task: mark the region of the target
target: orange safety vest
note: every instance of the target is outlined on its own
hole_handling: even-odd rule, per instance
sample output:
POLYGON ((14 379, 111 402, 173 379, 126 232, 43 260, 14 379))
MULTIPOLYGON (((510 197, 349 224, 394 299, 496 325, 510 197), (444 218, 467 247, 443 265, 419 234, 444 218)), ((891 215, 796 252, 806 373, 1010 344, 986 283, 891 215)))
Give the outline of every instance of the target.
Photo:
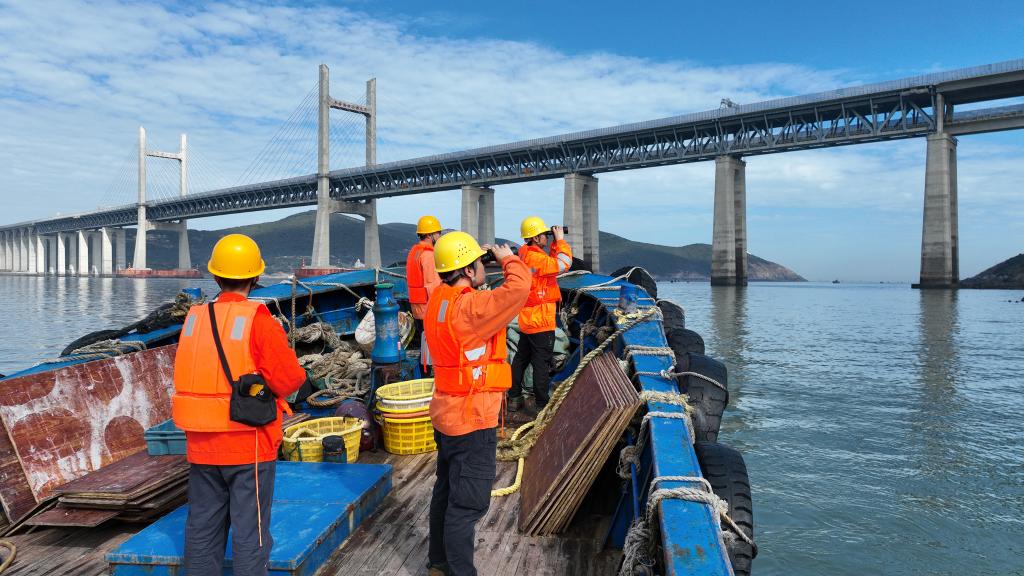
MULTIPOLYGON (((532 280, 531 289, 524 307, 530 307, 539 305, 545 303, 552 303, 561 301, 561 296, 556 274, 548 275, 538 275, 535 268, 531 268, 532 276, 532 280)), ((550 257, 542 248, 529 244, 525 244, 519 250, 519 257, 530 267, 529 257, 529 252, 535 252, 544 257, 545 259, 550 257)))
POLYGON ((420 256, 422 251, 433 252, 434 250, 433 246, 428 246, 421 243, 416 243, 409 251, 406 264, 406 282, 408 290, 409 303, 414 304, 426 304, 428 301, 428 294, 425 287, 424 276, 420 260, 420 256))
POLYGON ((433 363, 435 386, 436 391, 459 396, 468 396, 481 391, 506 391, 512 387, 511 367, 507 362, 506 330, 500 330, 483 346, 469 350, 456 338, 451 323, 453 319, 450 313, 456 300, 466 293, 474 291, 469 286, 458 288, 443 283, 432 293, 424 319, 424 330, 433 363))
MULTIPOLYGON (((176 425, 184 431, 205 432, 251 431, 255 428, 232 421, 229 417, 231 387, 221 366, 214 340, 207 307, 212 304, 191 306, 182 329, 175 358, 174 379, 175 392, 172 398, 172 416, 176 425)), ((218 328, 224 352, 234 378, 257 371, 250 349, 251 330, 256 313, 262 303, 247 301, 217 303, 218 328)))

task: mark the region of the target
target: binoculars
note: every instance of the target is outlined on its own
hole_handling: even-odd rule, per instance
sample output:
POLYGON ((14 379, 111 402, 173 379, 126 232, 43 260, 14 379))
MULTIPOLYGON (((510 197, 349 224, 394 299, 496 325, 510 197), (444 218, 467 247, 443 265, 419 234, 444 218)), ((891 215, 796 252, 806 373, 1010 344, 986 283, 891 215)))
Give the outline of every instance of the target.
MULTIPOLYGON (((544 233, 546 234, 544 235, 553 236, 553 228, 556 226, 552 226, 551 229, 544 233)), ((562 225, 563 233, 568 234, 569 232, 569 227, 565 226, 563 226, 562 225)))
POLYGON ((480 258, 482 264, 486 265, 488 264, 495 263, 496 259, 493 253, 488 249, 480 258))

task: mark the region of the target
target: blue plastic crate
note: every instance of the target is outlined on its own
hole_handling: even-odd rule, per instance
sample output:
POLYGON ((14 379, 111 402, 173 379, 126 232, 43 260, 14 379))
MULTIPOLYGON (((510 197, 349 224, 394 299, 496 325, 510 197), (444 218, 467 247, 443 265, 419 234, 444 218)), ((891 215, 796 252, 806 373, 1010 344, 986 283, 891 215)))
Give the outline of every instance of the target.
POLYGON ((169 420, 145 430, 144 437, 147 443, 147 451, 151 456, 172 455, 186 455, 186 443, 185 432, 175 426, 173 420, 169 420))

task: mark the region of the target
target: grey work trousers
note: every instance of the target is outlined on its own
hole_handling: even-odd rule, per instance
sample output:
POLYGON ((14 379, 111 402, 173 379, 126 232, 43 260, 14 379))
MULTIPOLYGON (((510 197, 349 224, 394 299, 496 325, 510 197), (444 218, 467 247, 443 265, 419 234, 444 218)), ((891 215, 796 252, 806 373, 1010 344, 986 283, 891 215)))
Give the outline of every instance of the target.
POLYGON ((189 471, 188 486, 189 511, 185 535, 185 573, 189 576, 222 576, 228 532, 232 528, 233 574, 237 576, 265 576, 273 542, 269 530, 275 478, 276 461, 258 463, 259 510, 257 506, 256 471, 253 464, 224 466, 192 464, 189 471), (259 542, 262 528, 262 548, 259 542))
POLYGON ((476 576, 477 572, 473 563, 475 540, 475 525, 484 515, 489 508, 490 494, 496 474, 496 428, 489 428, 458 436, 448 436, 435 430, 434 435, 438 447, 436 477, 430 505, 429 522, 429 564, 438 566, 447 565, 450 576, 476 576))

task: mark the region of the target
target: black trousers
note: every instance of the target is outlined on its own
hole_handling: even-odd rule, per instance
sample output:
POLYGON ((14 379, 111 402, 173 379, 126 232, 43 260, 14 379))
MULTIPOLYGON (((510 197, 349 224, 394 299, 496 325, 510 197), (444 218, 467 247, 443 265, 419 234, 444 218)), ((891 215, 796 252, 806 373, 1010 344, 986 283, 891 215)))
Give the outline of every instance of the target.
POLYGON ((259 510, 257 504, 255 468, 252 464, 225 466, 192 464, 189 471, 188 486, 189 511, 185 534, 185 574, 192 576, 222 576, 228 532, 232 527, 233 573, 237 576, 265 576, 273 542, 269 530, 276 469, 276 461, 260 462, 258 471, 259 487, 259 510), (262 530, 262 548, 259 540, 262 530))
POLYGON ((532 375, 534 394, 538 408, 545 406, 549 399, 549 391, 555 336, 555 331, 549 331, 532 334, 521 334, 518 342, 518 346, 512 364, 512 386, 508 393, 510 398, 521 397, 523 376, 527 366, 532 366, 533 370, 532 375))
POLYGON ((489 428, 458 436, 448 436, 435 430, 434 435, 438 447, 436 477, 429 512, 429 561, 431 565, 447 565, 452 576, 476 576, 477 572, 473 563, 475 540, 475 525, 484 515, 489 508, 490 494, 496 474, 496 428, 489 428))

